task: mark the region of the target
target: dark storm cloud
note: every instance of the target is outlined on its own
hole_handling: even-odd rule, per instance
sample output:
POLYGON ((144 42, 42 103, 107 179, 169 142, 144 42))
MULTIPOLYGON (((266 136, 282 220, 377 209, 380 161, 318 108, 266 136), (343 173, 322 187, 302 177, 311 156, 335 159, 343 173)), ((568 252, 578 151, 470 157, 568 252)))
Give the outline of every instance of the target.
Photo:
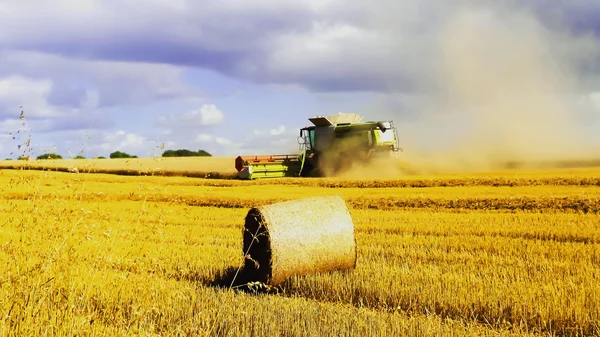
MULTIPOLYGON (((67 1, 62 1, 64 6, 27 8, 26 16, 22 7, 15 7, 15 18, 0 25, 8 33, 0 36, 1 48, 46 53, 85 60, 162 63, 179 66, 211 69, 226 75, 262 83, 287 83, 300 84, 319 91, 354 90, 381 90, 395 82, 396 71, 382 77, 382 69, 394 56, 394 52, 384 50, 389 46, 388 41, 377 38, 377 27, 371 27, 373 18, 379 18, 366 3, 351 5, 335 2, 322 8, 314 5, 319 3, 284 1, 279 2, 261 1, 251 4, 240 1, 230 1, 220 5, 210 5, 189 1, 180 9, 169 8, 166 2, 152 1, 135 13, 123 2, 111 1, 96 4, 96 8, 75 8, 65 11, 67 1), (26 24, 22 17, 34 18, 39 24, 33 26, 26 24), (315 27, 322 23, 334 25, 332 29, 315 27), (334 33, 329 39, 319 41, 320 35, 334 33), (319 44, 324 44, 329 50, 319 51, 319 44), (290 56, 301 59, 290 63, 290 56), (333 71, 331 61, 337 63, 333 71), (377 68, 373 77, 371 68, 377 68)), ((389 1, 385 0, 385 7, 389 7, 389 1)))
MULTIPOLYGON (((6 6, 7 19, 0 26, 0 50, 20 50, 53 54, 82 60, 164 64, 209 69, 233 77, 261 83, 298 84, 315 91, 414 91, 426 86, 431 65, 435 58, 437 39, 442 22, 458 8, 497 6, 495 1, 394 1, 390 0, 345 2, 341 1, 274 1, 264 0, 252 2, 233 0, 220 2, 190 1, 148 1, 141 7, 119 0, 81 2, 61 0, 53 4, 40 4, 30 0, 6 6)), ((552 26, 559 16, 564 29, 580 32, 600 32, 599 5, 592 1, 528 1, 507 1, 512 8, 531 9, 543 23, 552 26)), ((139 97, 141 91, 151 92, 153 88, 144 88, 129 95, 131 88, 152 82, 142 79, 132 83, 125 81, 121 85, 101 84, 100 104, 117 104, 129 97, 139 97)), ((154 90, 153 96, 166 97, 176 95, 154 90)), ((63 103, 69 98, 57 92, 53 97, 63 103)), ((82 88, 72 88, 75 100, 82 88)), ((592 67, 596 60, 584 66, 592 67)))
POLYGON ((551 26, 558 23, 570 31, 575 34, 593 34, 600 37, 600 2, 593 0, 557 0, 553 1, 533 0, 527 2, 533 10, 544 23, 551 26))

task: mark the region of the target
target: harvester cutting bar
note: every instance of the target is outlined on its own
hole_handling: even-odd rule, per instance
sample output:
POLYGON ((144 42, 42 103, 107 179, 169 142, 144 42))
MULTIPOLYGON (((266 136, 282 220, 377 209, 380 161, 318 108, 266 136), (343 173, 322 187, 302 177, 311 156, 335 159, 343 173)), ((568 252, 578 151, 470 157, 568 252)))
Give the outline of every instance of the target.
POLYGON ((276 155, 254 156, 238 156, 235 161, 235 166, 238 172, 239 172, 249 165, 263 163, 271 163, 289 161, 293 161, 298 162, 298 155, 296 154, 294 155, 276 155))
POLYGON ((299 175, 299 171, 301 164, 300 159, 298 154, 288 155, 276 155, 254 156, 238 156, 235 161, 235 167, 238 172, 238 177, 245 179, 270 178, 291 176, 295 176, 299 175))

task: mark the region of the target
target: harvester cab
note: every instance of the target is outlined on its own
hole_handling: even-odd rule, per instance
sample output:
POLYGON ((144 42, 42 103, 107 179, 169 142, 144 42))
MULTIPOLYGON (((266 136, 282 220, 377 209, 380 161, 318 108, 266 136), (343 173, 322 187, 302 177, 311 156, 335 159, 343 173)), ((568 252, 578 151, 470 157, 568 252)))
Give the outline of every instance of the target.
POLYGON ((308 176, 316 177, 329 176, 342 172, 356 162, 368 162, 371 158, 386 156, 395 156, 400 150, 397 131, 392 121, 374 121, 362 122, 362 117, 357 114, 340 113, 332 116, 316 116, 308 119, 314 124, 300 129, 298 140, 300 151, 296 154, 251 156, 238 156, 235 161, 238 178, 243 179, 275 178, 279 177, 308 176))

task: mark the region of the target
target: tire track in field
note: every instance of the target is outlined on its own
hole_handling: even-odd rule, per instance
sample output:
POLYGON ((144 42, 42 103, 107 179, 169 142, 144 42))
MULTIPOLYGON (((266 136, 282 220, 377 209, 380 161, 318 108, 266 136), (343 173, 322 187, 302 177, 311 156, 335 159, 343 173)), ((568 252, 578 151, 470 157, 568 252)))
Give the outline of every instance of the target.
POLYGON ((257 185, 289 185, 332 188, 416 188, 439 187, 471 187, 480 186, 503 187, 544 186, 600 186, 600 177, 561 177, 539 178, 520 178, 500 177, 486 178, 483 177, 479 178, 462 178, 422 179, 356 180, 328 179, 317 179, 313 180, 305 179, 279 179, 272 181, 268 180, 251 182, 257 185))
MULTIPOLYGON (((552 197, 528 197, 524 196, 496 198, 491 197, 483 198, 462 198, 450 199, 415 197, 370 197, 349 197, 345 198, 348 208, 362 210, 372 209, 377 210, 399 210, 422 209, 462 211, 488 211, 511 212, 527 211, 532 212, 563 212, 600 214, 600 198, 580 196, 552 197)), ((107 202, 130 201, 140 201, 166 203, 179 203, 199 207, 240 208, 249 208, 293 199, 276 197, 266 198, 251 198, 202 196, 184 196, 161 194, 116 194, 84 193, 76 195, 78 199, 89 201, 107 202)), ((27 193, 7 193, 0 196, 0 200, 26 200, 34 196, 27 193)), ((36 194, 36 200, 69 200, 74 196, 64 196, 50 193, 48 194, 36 194)))
MULTIPOLYGON (((354 209, 394 210, 413 209, 438 209, 473 211, 479 210, 490 211, 506 211, 510 212, 521 211, 553 211, 600 214, 600 199, 595 198, 563 197, 536 198, 530 197, 488 198, 437 199, 419 197, 415 198, 397 197, 383 198, 361 197, 351 197, 345 199, 349 208, 354 209)), ((180 201, 191 206, 237 208, 247 208, 289 200, 276 198, 260 199, 215 198, 204 198, 200 199, 189 199, 180 201)))
MULTIPOLYGON (((249 181, 236 179, 236 172, 230 172, 169 170, 155 171, 144 169, 134 169, 124 168, 120 169, 80 168, 81 174, 106 174, 144 178, 161 178, 178 177, 195 178, 185 182, 179 181, 166 185, 187 186, 207 186, 222 187, 245 186, 276 185, 301 186, 331 188, 419 188, 434 187, 469 187, 480 186, 503 187, 534 186, 600 186, 600 176, 571 176, 535 177, 503 177, 468 176, 452 178, 448 177, 421 179, 399 177, 395 179, 367 179, 359 180, 339 178, 301 178, 295 177, 266 179, 249 181)), ((26 170, 32 170, 61 172, 67 174, 71 172, 69 167, 58 167, 28 166, 26 170)), ((0 165, 0 170, 18 170, 23 169, 22 165, 0 165)), ((90 177, 90 180, 99 179, 105 179, 90 177)))
POLYGON ((509 231, 503 232, 499 231, 481 232, 474 231, 454 232, 439 232, 428 230, 420 230, 401 228, 391 228, 381 229, 370 228, 366 229, 359 229, 358 233, 375 234, 385 234, 396 235, 419 236, 450 237, 485 237, 496 238, 517 239, 537 241, 547 241, 561 243, 600 244, 600 236, 592 234, 588 235, 577 233, 528 232, 521 232, 509 231))

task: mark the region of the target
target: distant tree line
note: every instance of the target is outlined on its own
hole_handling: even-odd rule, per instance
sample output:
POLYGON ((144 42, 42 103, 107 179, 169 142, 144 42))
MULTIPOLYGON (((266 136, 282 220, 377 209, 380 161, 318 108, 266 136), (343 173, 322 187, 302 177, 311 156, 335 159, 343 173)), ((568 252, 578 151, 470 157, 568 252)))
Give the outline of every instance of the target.
MULTIPOLYGON (((64 158, 60 155, 55 153, 46 153, 35 157, 39 160, 48 159, 62 159, 64 158)), ((81 155, 78 155, 73 158, 75 159, 86 159, 86 157, 81 155)), ((27 157, 21 156, 17 159, 22 160, 28 159, 26 158, 27 157)), ((103 157, 96 157, 99 159, 105 158, 103 157)))
POLYGON ((123 152, 119 151, 116 151, 112 153, 111 152, 110 157, 111 159, 118 158, 138 158, 138 156, 128 154, 128 153, 123 152))
POLYGON ((61 155, 54 153, 47 153, 37 156, 37 159, 63 159, 61 155))
POLYGON ((177 150, 168 150, 163 152, 162 157, 199 157, 212 156, 211 154, 204 150, 193 151, 186 149, 181 149, 177 150))
MULTIPOLYGON (((162 157, 204 157, 213 156, 205 150, 194 151, 186 149, 180 149, 176 150, 167 150, 162 153, 162 157)), ((116 151, 111 153, 109 157, 113 159, 118 158, 138 158, 138 156, 129 154, 121 151, 116 151)), ((44 159, 63 159, 63 157, 56 153, 47 153, 37 156, 37 159, 43 160, 44 159)), ((77 155, 74 159, 87 159, 81 155, 77 155)), ((25 160, 29 157, 22 156, 17 159, 21 160, 25 160)), ((106 159, 106 157, 99 156, 95 159, 106 159)))

